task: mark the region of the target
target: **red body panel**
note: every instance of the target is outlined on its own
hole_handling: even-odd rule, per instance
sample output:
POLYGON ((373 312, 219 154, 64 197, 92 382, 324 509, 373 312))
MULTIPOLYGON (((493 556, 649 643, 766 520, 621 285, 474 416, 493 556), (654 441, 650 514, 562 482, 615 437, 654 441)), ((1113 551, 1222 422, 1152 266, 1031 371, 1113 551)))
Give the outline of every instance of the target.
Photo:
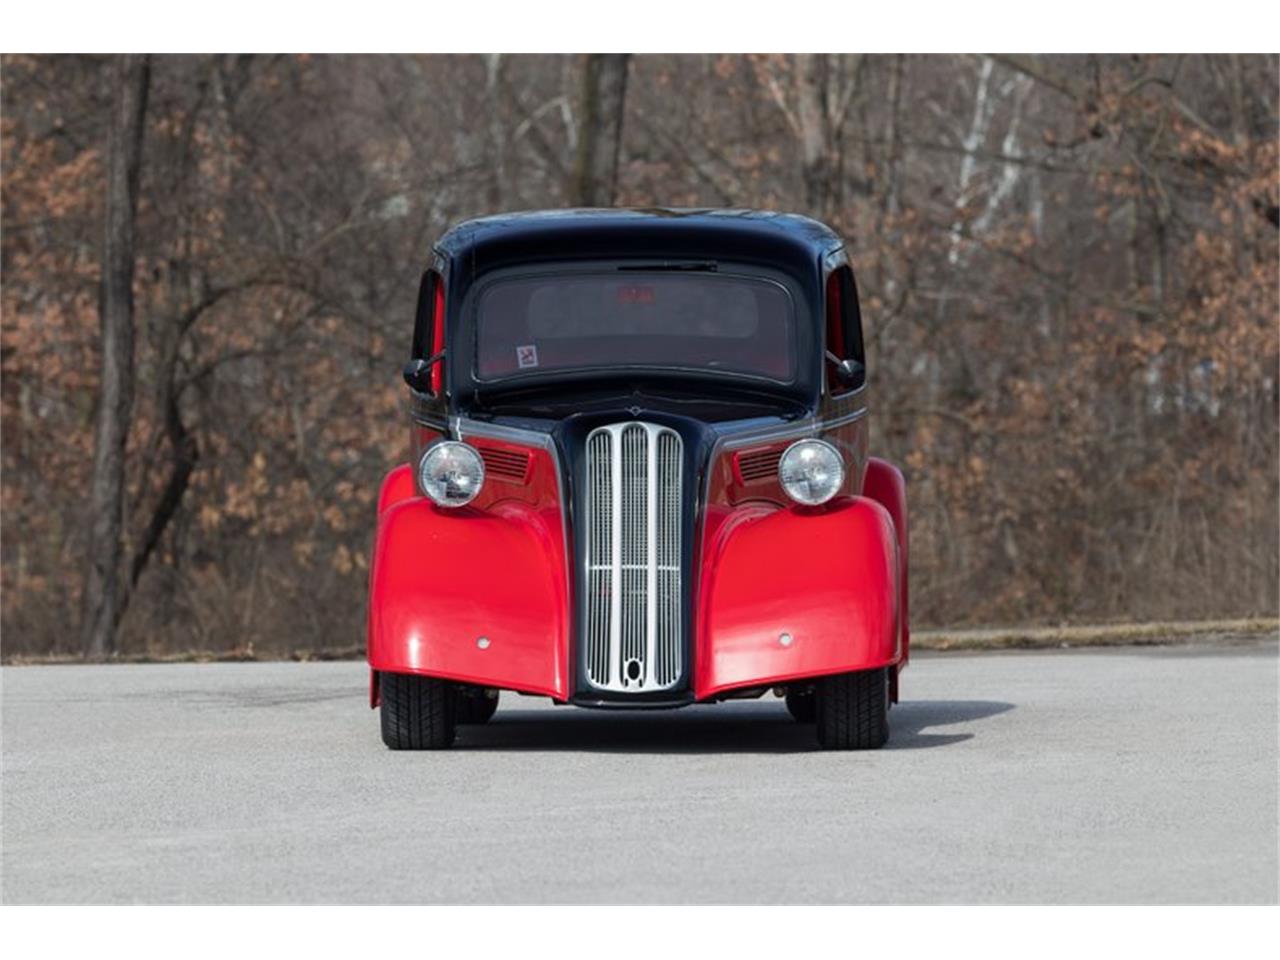
POLYGON ((389 472, 383 480, 379 495, 377 510, 378 517, 382 516, 388 508, 402 501, 418 496, 415 483, 413 467, 408 464, 402 464, 389 472))
POLYGON ((892 518, 898 540, 900 563, 900 623, 902 658, 904 664, 909 658, 909 615, 908 592, 909 579, 908 520, 905 481, 901 471, 892 464, 879 458, 871 457, 867 461, 863 490, 863 495, 883 505, 892 518))
POLYGON ((428 674, 462 682, 512 689, 564 699, 568 697, 570 602, 563 521, 558 501, 554 462, 545 451, 533 449, 527 484, 487 483, 483 505, 447 510, 416 494, 408 467, 397 467, 384 482, 369 586, 368 659, 374 671, 428 674), (507 497, 500 488, 511 487, 507 497))
MULTIPOLYGON (((382 481, 377 506, 377 514, 379 521, 388 508, 402 501, 418 496, 414 476, 413 467, 409 464, 402 464, 389 472, 382 481)), ((380 703, 380 691, 377 670, 370 669, 370 706, 375 709, 380 703)), ((373 594, 370 590, 368 614, 371 620, 373 607, 373 594)), ((375 537, 375 549, 378 542, 375 537)))
POLYGON ((883 666, 899 660, 898 597, 899 562, 897 540, 890 514, 876 502, 862 497, 845 497, 817 511, 758 504, 740 507, 721 518, 716 530, 703 541, 696 622, 695 695, 700 700, 733 688, 782 683, 793 679, 883 666), (780 641, 783 633, 792 639, 787 646, 780 641))

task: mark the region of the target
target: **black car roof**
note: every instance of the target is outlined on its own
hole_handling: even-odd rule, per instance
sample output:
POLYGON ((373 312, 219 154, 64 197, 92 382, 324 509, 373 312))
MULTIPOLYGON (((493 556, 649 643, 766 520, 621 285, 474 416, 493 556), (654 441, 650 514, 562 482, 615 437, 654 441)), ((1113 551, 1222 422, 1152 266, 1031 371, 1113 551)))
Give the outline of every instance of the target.
POLYGON ((826 256, 844 245, 838 235, 825 224, 800 215, 754 210, 648 208, 604 208, 536 211, 504 214, 463 221, 446 232, 435 246, 437 253, 473 277, 488 270, 521 263, 575 258, 634 258, 716 260, 763 263, 808 273, 826 256))

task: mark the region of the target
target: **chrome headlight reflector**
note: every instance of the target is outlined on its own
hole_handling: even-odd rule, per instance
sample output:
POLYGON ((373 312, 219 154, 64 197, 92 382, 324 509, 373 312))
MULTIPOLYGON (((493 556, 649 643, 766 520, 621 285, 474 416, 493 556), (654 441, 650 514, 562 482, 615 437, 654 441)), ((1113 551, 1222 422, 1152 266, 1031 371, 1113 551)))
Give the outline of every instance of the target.
POLYGON ((786 449, 779 462, 778 474, 781 485, 788 496, 800 504, 814 506, 822 504, 833 498, 843 485, 845 474, 844 463, 838 450, 828 442, 815 439, 804 439, 796 442, 786 449))
POLYGON ((462 442, 446 441, 431 446, 423 455, 418 466, 417 479, 420 491, 442 507, 452 508, 464 506, 478 496, 484 481, 484 465, 479 453, 472 447, 462 442))

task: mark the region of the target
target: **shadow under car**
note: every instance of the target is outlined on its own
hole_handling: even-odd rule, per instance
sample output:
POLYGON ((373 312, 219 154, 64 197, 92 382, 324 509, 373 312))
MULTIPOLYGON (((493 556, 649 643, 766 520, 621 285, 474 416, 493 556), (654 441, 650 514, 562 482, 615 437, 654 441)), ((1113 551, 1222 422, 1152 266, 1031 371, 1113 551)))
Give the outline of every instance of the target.
MULTIPOLYGON (((532 710, 504 704, 487 725, 460 725, 457 747, 464 750, 522 750, 684 754, 711 753, 798 753, 818 751, 811 724, 796 723, 780 701, 759 701, 698 705, 670 711, 591 710, 572 707, 532 710)), ((1015 709, 1010 702, 974 700, 910 700, 894 705, 890 713, 890 739, 883 749, 896 750, 945 746, 975 738, 968 725, 1015 709), (966 728, 952 732, 932 732, 937 728, 961 726, 966 728)))

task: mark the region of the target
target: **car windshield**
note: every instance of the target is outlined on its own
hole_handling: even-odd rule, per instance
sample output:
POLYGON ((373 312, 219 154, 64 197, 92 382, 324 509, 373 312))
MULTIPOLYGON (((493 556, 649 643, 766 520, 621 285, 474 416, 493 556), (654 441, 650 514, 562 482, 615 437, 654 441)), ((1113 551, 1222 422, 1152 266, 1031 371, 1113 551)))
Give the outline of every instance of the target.
POLYGON ((707 272, 694 273, 620 271, 605 273, 527 276, 496 280, 482 289, 477 305, 477 374, 482 381, 544 372, 622 366, 711 371, 751 375, 784 382, 793 380, 795 365, 794 309, 791 297, 783 285, 766 278, 707 272))

